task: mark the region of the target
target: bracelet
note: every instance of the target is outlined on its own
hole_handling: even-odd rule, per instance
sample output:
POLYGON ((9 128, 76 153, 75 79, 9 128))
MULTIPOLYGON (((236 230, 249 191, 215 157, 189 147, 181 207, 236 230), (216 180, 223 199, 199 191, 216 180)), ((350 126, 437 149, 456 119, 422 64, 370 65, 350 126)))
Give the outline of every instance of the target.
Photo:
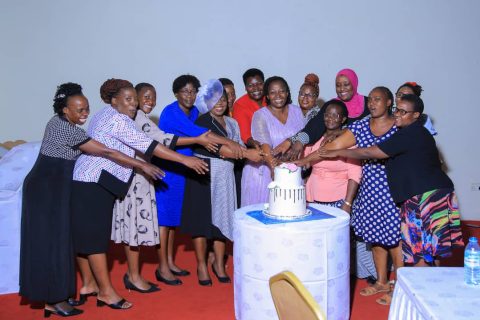
POLYGON ((349 202, 345 200, 343 200, 343 203, 350 207, 353 205, 349 202))

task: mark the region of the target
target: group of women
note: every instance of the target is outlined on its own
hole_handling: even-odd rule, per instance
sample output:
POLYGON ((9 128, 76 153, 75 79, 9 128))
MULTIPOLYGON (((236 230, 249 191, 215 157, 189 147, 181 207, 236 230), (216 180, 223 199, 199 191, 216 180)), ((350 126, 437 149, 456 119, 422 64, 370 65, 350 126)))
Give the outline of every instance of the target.
POLYGON ((32 300, 45 302, 45 315, 72 316, 83 312, 76 307, 95 295, 98 307, 106 305, 114 309, 128 309, 133 305, 118 294, 110 280, 106 256, 109 240, 123 244, 129 267, 123 278, 125 288, 143 293, 159 291, 158 286, 140 275, 139 256, 141 246, 157 246, 159 264, 155 272, 156 280, 167 285, 182 285, 179 277, 191 274, 175 264, 173 252, 176 227, 192 236, 197 264, 198 283, 203 286, 212 286, 208 265, 220 283, 231 282, 225 268, 225 243, 232 238, 233 211, 239 206, 267 202, 267 185, 272 180, 273 168, 281 161, 294 161, 305 168, 307 200, 337 207, 351 214, 357 249, 357 276, 376 278, 372 284, 361 291, 361 295, 387 294, 376 301, 388 305, 391 289, 387 274, 389 253, 396 269, 406 263, 430 266, 451 253, 451 248, 462 243, 453 184, 441 170, 435 143, 431 135, 435 133, 429 118, 423 115, 423 103, 420 98, 421 86, 407 82, 397 90, 396 101, 388 88, 376 86, 366 98, 357 92, 358 80, 354 70, 344 69, 338 73, 335 81, 337 97, 319 106, 319 77, 313 74, 307 75, 298 95, 298 106, 292 103, 290 88, 285 78, 276 76, 263 80, 263 73, 247 72, 244 80, 247 93, 242 99, 260 104, 254 112, 246 134, 235 120, 235 90, 232 82, 226 78, 209 80, 202 85, 193 75, 182 75, 174 80, 172 87, 176 100, 164 108, 157 126, 147 115, 156 107, 156 90, 151 84, 141 83, 134 87, 128 80, 108 79, 99 90, 106 106, 92 117, 87 133, 78 127, 87 121, 89 105, 80 85, 68 82, 59 86, 54 97, 54 116, 47 125, 39 157, 24 183, 22 216, 20 294, 32 300), (75 255, 82 280, 78 300, 72 299, 75 295, 75 255))

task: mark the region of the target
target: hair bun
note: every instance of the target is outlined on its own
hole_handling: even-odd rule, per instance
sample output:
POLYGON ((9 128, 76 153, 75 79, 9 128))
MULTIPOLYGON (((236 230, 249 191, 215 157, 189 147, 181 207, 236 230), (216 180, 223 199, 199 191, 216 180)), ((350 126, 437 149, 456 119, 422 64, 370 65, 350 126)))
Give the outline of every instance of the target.
POLYGON ((312 84, 316 86, 320 85, 319 84, 320 79, 319 78, 316 74, 312 73, 305 75, 305 79, 304 82, 307 83, 312 84))

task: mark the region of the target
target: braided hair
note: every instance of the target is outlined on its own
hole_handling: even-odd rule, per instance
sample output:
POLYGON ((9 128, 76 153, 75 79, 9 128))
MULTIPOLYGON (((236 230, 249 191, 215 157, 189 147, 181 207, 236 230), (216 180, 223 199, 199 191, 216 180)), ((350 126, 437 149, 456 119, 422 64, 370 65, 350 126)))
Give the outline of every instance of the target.
POLYGON ((126 80, 112 78, 105 81, 102 85, 100 89, 100 91, 101 99, 106 103, 111 104, 112 98, 118 95, 121 90, 123 89, 130 88, 134 88, 132 83, 126 80))
POLYGON ((305 75, 305 77, 304 82, 300 88, 301 91, 304 86, 310 86, 314 91, 317 97, 319 96, 319 83, 320 79, 319 78, 316 74, 312 73, 305 75))
POLYGON ((53 106, 54 112, 60 116, 63 116, 64 113, 63 110, 67 105, 68 98, 74 96, 83 96, 82 88, 79 84, 68 82, 69 83, 64 83, 58 86, 53 100, 54 101, 53 106))

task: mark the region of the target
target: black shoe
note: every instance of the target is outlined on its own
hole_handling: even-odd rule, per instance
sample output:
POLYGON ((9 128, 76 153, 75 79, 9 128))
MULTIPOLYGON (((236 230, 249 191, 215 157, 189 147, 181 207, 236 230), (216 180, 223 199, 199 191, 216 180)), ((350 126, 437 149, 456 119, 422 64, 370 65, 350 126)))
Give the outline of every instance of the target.
POLYGON ((87 301, 88 297, 93 296, 97 296, 97 292, 92 292, 90 293, 84 294, 80 294, 79 296, 79 300, 75 300, 74 298, 70 298, 66 301, 72 306, 78 306, 82 305, 87 301))
POLYGON ((201 280, 199 279, 198 281, 199 285, 204 286, 212 286, 212 281, 210 279, 206 280, 201 280))
POLYGON ((123 278, 123 281, 126 289, 130 290, 128 291, 133 290, 142 293, 150 293, 160 291, 160 288, 156 287, 158 286, 151 285, 150 288, 146 289, 141 289, 135 286, 129 279, 127 274, 125 274, 123 278))
POLYGON ((121 300, 115 303, 109 304, 97 298, 97 307, 102 307, 106 305, 107 306, 113 309, 128 309, 132 307, 132 305, 128 306, 129 307, 124 307, 124 305, 127 301, 125 299, 121 299, 121 300))
POLYGON ((83 310, 81 310, 76 308, 72 308, 72 309, 68 311, 64 310, 59 306, 55 304, 49 306, 53 308, 53 310, 45 308, 44 311, 44 317, 46 318, 50 317, 51 314, 55 314, 60 316, 62 317, 66 317, 78 315, 83 313, 83 310))
POLYGON ((155 274, 157 281, 159 281, 165 283, 165 284, 173 286, 182 285, 183 283, 180 279, 168 280, 162 277, 158 269, 156 269, 155 274))
POLYGON ((220 283, 231 283, 231 280, 229 276, 221 277, 218 275, 216 271, 214 266, 212 264, 212 270, 214 274, 220 283))
POLYGON ((190 272, 187 270, 182 269, 179 271, 177 271, 170 269, 171 273, 176 276, 186 276, 190 275, 190 272))

